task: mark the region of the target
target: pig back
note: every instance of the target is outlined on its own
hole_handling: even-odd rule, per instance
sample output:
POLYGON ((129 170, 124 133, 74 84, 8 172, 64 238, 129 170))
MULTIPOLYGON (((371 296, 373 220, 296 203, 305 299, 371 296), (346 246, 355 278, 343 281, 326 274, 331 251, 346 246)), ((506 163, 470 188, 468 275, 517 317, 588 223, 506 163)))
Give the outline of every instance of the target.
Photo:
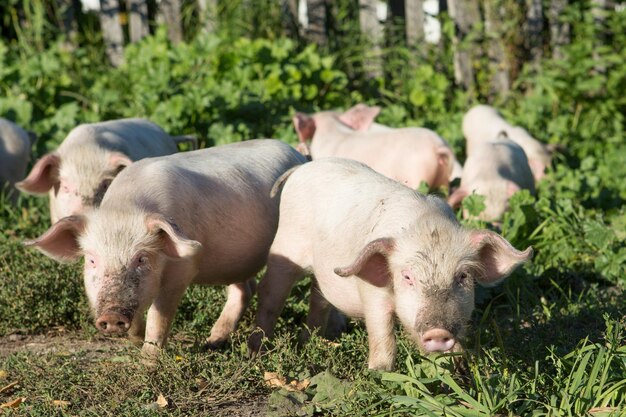
POLYGON ((187 237, 199 241, 203 246, 203 253, 199 272, 194 282, 210 284, 228 284, 250 278, 265 264, 278 222, 278 196, 270 197, 270 191, 275 181, 288 169, 305 161, 304 157, 285 143, 275 140, 253 140, 244 142, 138 161, 121 172, 111 185, 102 202, 101 210, 116 209, 130 204, 134 210, 161 214, 175 223, 187 237))
POLYGON ((99 152, 94 149, 120 152, 126 155, 132 160, 136 160, 148 157, 167 155, 177 152, 176 142, 159 126, 147 120, 138 118, 129 118, 79 125, 70 132, 57 151, 66 158, 77 152, 81 153, 83 158, 88 157, 90 152, 99 152))

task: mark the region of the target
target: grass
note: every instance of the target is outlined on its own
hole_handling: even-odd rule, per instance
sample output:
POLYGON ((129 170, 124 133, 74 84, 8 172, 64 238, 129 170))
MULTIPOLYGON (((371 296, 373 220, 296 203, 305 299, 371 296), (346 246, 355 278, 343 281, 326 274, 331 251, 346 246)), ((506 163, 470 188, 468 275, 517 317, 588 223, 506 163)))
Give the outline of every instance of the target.
POLYGON ((534 277, 530 267, 516 273, 501 289, 481 292, 470 337, 466 341, 465 367, 459 368, 449 356, 421 357, 411 343, 401 336, 396 372, 388 373, 371 372, 366 369, 367 337, 362 323, 350 322, 349 331, 334 343, 316 337, 301 347, 295 341, 307 310, 308 281, 297 285, 280 320, 273 349, 261 358, 249 359, 245 341, 253 325, 254 302, 228 346, 220 351, 204 351, 201 346, 225 299, 222 288, 192 286, 181 303, 174 326, 173 338, 155 370, 142 366, 138 349, 122 339, 109 340, 97 334, 91 322, 82 285, 80 263, 60 265, 22 246, 21 240, 41 234, 49 222, 45 202, 33 197, 24 197, 16 209, 3 205, 2 227, 6 230, 0 241, 0 316, 0 341, 0 404, 25 398, 16 408, 0 408, 0 414, 41 416, 58 415, 112 416, 116 415, 147 416, 166 410, 169 415, 314 415, 437 415, 470 416, 513 415, 552 416, 617 416, 626 411, 626 346, 623 333, 626 302, 622 289, 602 282, 586 282, 579 288, 549 273, 534 277), (264 372, 274 372, 290 381, 313 381, 304 391, 291 391, 266 384, 264 372), (1 387, 18 382, 7 390, 1 387))

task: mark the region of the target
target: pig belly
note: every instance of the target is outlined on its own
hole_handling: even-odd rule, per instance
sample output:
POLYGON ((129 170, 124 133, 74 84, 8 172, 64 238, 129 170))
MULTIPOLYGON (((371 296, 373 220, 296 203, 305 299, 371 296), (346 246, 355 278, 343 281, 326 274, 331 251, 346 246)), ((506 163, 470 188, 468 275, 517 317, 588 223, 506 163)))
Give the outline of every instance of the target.
POLYGON ((360 318, 364 317, 362 304, 357 284, 357 277, 350 277, 344 278, 338 276, 331 271, 328 273, 315 274, 321 291, 326 300, 349 317, 360 318))

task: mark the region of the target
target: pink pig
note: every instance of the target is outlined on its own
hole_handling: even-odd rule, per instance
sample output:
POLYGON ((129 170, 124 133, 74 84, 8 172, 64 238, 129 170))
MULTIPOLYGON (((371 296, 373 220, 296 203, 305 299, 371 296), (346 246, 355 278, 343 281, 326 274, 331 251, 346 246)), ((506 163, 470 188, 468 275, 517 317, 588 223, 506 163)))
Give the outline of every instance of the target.
POLYGON ((15 204, 18 194, 14 188, 15 184, 24 178, 30 155, 31 145, 31 139, 28 133, 16 124, 4 118, 0 118, 0 191, 7 187, 6 191, 9 201, 15 204))
POLYGON ((134 161, 147 157, 167 155, 177 152, 176 142, 190 141, 194 148, 195 139, 187 136, 171 137, 157 125, 145 119, 122 119, 81 125, 73 129, 56 151, 45 155, 35 163, 27 178, 16 185, 21 191, 38 194, 49 193, 51 218, 53 223, 66 216, 82 213, 86 207, 93 207, 98 205, 114 177, 124 168, 134 161))
POLYGON ((381 175, 359 162, 340 158, 324 158, 304 165, 283 175, 276 187, 283 183, 278 230, 269 254, 266 274, 258 286, 259 304, 256 323, 260 329, 249 337, 249 350, 254 353, 260 349, 263 335, 271 337, 278 316, 295 281, 309 273, 313 273, 322 296, 312 298, 308 322, 310 326, 321 326, 330 303, 348 316, 363 319, 368 333, 369 347, 368 368, 387 370, 393 368, 396 351, 394 324, 396 316, 414 341, 426 352, 460 351, 460 342, 474 306, 474 282, 489 286, 498 283, 532 255, 532 248, 519 252, 499 235, 487 230, 468 230, 460 226, 449 206, 436 196, 426 196, 381 175))
POLYGON ((144 340, 143 351, 151 358, 165 345, 179 301, 190 284, 226 285, 228 297, 224 309, 212 329, 208 342, 212 345, 222 344, 234 330, 252 295, 255 275, 265 264, 278 221, 278 197, 270 197, 270 191, 277 178, 290 168, 304 162, 304 158, 288 145, 276 140, 253 140, 211 148, 142 160, 132 164, 118 175, 105 195, 100 206, 84 214, 62 218, 40 237, 27 244, 60 261, 84 258, 84 277, 86 290, 97 328, 108 334, 129 334, 135 339, 144 340))
POLYGON ((497 137, 500 132, 505 132, 508 137, 522 148, 526 155, 535 180, 538 181, 544 177, 546 167, 550 165, 553 152, 557 145, 546 145, 533 138, 524 128, 512 125, 502 118, 502 117, 495 108, 485 105, 477 105, 468 111, 464 116, 462 125, 463 133, 467 141, 467 154, 473 154, 473 148, 479 146, 480 143, 491 140, 497 137))
POLYGON ((460 185, 448 198, 448 202, 453 208, 457 208, 465 197, 473 193, 485 196, 485 209, 478 217, 483 220, 494 222, 500 220, 508 206, 508 201, 513 194, 522 189, 526 189, 535 194, 535 187, 533 175, 524 150, 517 144, 509 139, 505 133, 501 132, 496 139, 482 142, 473 146, 465 163, 460 185))
POLYGON ((297 113, 294 117, 293 121, 301 143, 307 144, 310 140, 310 154, 313 160, 331 156, 347 158, 362 162, 384 175, 412 188, 417 188, 423 180, 433 189, 441 187, 447 188, 450 180, 459 175, 460 166, 447 142, 431 130, 417 127, 393 128, 374 123, 374 119, 381 109, 377 107, 370 107, 360 104, 343 113, 331 111, 318 112, 312 115, 297 113))

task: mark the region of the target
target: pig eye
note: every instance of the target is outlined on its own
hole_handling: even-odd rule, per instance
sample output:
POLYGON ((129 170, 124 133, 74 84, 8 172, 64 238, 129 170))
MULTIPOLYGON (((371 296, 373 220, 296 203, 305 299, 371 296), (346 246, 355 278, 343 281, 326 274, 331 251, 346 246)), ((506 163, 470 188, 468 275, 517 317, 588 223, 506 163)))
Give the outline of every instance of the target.
POLYGON ((86 260, 87 265, 92 268, 94 268, 96 267, 96 263, 95 258, 91 257, 87 257, 86 260))
POLYGON ((464 284, 469 278, 469 274, 466 272, 458 272, 455 276, 455 282, 459 284, 464 284))
POLYGON ((413 280, 411 276, 405 273, 404 275, 403 273, 403 278, 405 282, 409 285, 413 286, 414 285, 413 280))
POLYGON ((148 261, 147 256, 140 256, 138 259, 138 264, 143 265, 145 265, 147 262, 148 261))

